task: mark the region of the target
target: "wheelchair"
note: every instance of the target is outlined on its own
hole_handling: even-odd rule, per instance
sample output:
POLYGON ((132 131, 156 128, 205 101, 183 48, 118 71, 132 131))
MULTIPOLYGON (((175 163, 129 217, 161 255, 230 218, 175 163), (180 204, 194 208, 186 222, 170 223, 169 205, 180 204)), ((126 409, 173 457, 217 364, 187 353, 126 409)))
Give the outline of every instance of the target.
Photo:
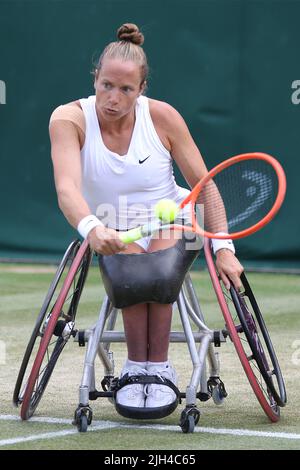
MULTIPOLYGON (((285 406, 287 399, 284 381, 272 342, 261 312, 245 273, 241 277, 243 287, 241 291, 237 291, 232 284, 228 292, 222 285, 215 264, 210 241, 204 238, 204 251, 207 267, 216 296, 216 302, 220 309, 225 321, 224 329, 211 330, 207 325, 190 276, 187 271, 177 298, 177 305, 182 325, 182 331, 170 331, 170 342, 186 343, 192 363, 192 374, 184 392, 179 391, 175 406, 167 413, 170 414, 185 398, 185 407, 181 412, 179 425, 183 433, 192 433, 200 418, 200 412, 196 401, 204 402, 210 399, 217 405, 222 404, 228 394, 220 377, 220 369, 218 348, 228 340, 232 342, 253 391, 261 407, 271 422, 277 422, 280 418, 280 408, 285 406)), ((116 321, 119 309, 115 307, 106 294, 101 306, 98 319, 95 325, 84 330, 76 330, 76 313, 93 255, 86 241, 75 240, 68 247, 58 267, 38 316, 21 364, 13 395, 13 404, 21 407, 20 414, 22 420, 28 420, 34 413, 44 393, 56 364, 68 341, 72 339, 81 346, 86 346, 86 353, 81 383, 79 387, 79 404, 75 411, 73 424, 77 426, 78 432, 86 432, 93 418, 90 402, 99 398, 105 398, 116 404, 115 397, 119 378, 115 376, 113 354, 110 346, 116 342, 125 342, 124 331, 115 331, 116 321), (105 369, 100 391, 96 388, 95 365, 97 355, 105 369)), ((159 412, 156 416, 153 412, 151 416, 136 416, 135 419, 153 419, 165 417, 159 412)))

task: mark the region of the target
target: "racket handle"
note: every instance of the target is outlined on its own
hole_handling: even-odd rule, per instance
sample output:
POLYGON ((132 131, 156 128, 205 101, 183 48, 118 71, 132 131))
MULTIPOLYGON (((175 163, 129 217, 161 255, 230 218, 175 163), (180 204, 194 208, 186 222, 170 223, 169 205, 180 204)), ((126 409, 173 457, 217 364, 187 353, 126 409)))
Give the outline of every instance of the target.
POLYGON ((128 244, 145 237, 152 235, 152 233, 156 231, 160 228, 161 228, 161 223, 159 222, 154 222, 152 223, 143 225, 127 231, 125 232, 119 232, 119 237, 123 243, 128 244))
POLYGON ((130 231, 119 233, 119 237, 123 243, 128 244, 140 239, 143 237, 141 231, 142 227, 137 227, 137 228, 129 230, 130 231))

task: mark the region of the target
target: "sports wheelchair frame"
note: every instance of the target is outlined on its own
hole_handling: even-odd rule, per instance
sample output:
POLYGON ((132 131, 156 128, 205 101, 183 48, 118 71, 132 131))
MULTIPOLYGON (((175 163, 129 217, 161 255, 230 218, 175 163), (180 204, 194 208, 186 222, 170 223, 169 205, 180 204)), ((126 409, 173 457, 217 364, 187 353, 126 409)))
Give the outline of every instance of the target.
MULTIPOLYGON (((184 433, 192 433, 199 420, 200 412, 196 405, 197 399, 204 401, 212 398, 215 404, 220 405, 227 396, 224 384, 221 380, 217 348, 228 339, 232 341, 254 393, 265 413, 273 423, 280 419, 280 407, 285 406, 287 398, 283 379, 278 361, 263 317, 245 274, 241 276, 243 288, 239 293, 232 285, 228 293, 221 285, 212 254, 209 240, 205 239, 204 250, 207 266, 218 302, 225 321, 225 328, 218 330, 212 330, 206 325, 189 273, 185 278, 177 300, 177 304, 183 328, 181 332, 171 331, 170 342, 180 342, 187 343, 193 366, 192 376, 184 392, 180 392, 180 400, 185 398, 186 404, 181 414, 179 425, 184 433), (198 332, 192 331, 192 325, 196 325, 198 332), (207 374, 207 362, 209 367, 209 374, 207 374)), ((87 344, 87 348, 82 379, 79 389, 79 405, 75 412, 74 423, 80 432, 85 432, 92 421, 92 411, 88 401, 103 397, 115 400, 115 384, 113 355, 110 348, 112 342, 125 342, 124 332, 114 331, 118 311, 105 296, 101 306, 98 320, 94 327, 78 332, 75 323, 77 309, 93 255, 86 241, 82 243, 77 240, 72 242, 66 251, 53 279, 39 314, 33 331, 25 352, 15 386, 13 401, 16 406, 21 406, 21 418, 26 421, 33 415, 42 397, 58 359, 70 337, 82 346, 87 344), (95 380, 95 360, 97 353, 104 367, 104 377, 101 383, 103 391, 97 391, 95 380)), ((162 418, 159 414, 150 418, 162 418)))

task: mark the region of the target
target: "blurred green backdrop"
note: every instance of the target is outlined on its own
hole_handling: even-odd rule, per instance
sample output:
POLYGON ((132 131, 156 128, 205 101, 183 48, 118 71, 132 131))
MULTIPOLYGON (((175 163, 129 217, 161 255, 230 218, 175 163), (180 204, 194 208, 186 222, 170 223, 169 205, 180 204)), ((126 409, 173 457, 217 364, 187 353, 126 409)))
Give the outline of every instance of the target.
POLYGON ((151 69, 148 96, 168 102, 180 111, 187 122, 209 168, 226 158, 242 152, 259 151, 270 153, 280 160, 286 171, 288 183, 288 192, 283 208, 270 225, 251 237, 236 242, 240 258, 248 264, 253 261, 265 265, 300 267, 300 225, 298 203, 300 105, 292 103, 292 83, 300 77, 298 53, 300 2, 295 0, 112 0, 0 0, 0 80, 6 84, 5 104, 0 104, 0 186, 1 190, 0 255, 1 259, 43 259, 59 257, 76 233, 67 223, 58 209, 53 179, 48 132, 48 122, 52 110, 60 104, 93 94, 91 69, 105 45, 115 39, 116 30, 123 22, 133 22, 139 25, 145 36, 144 48, 148 56, 151 69))

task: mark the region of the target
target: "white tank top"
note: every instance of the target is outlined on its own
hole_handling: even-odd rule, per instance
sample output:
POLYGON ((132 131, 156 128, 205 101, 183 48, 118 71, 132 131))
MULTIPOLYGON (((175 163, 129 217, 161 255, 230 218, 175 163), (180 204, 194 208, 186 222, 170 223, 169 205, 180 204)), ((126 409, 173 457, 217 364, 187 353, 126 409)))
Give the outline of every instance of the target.
POLYGON ((93 214, 97 215, 106 226, 121 230, 126 230, 148 222, 154 219, 154 206, 160 200, 166 198, 174 200, 178 204, 189 194, 189 190, 179 187, 175 181, 172 164, 172 158, 169 152, 163 145, 156 131, 150 115, 148 97, 140 96, 137 100, 135 111, 135 124, 127 154, 122 156, 109 150, 103 142, 95 106, 95 96, 91 96, 86 99, 81 99, 80 103, 85 116, 86 126, 85 142, 81 151, 82 171, 82 188, 83 194, 93 214))

